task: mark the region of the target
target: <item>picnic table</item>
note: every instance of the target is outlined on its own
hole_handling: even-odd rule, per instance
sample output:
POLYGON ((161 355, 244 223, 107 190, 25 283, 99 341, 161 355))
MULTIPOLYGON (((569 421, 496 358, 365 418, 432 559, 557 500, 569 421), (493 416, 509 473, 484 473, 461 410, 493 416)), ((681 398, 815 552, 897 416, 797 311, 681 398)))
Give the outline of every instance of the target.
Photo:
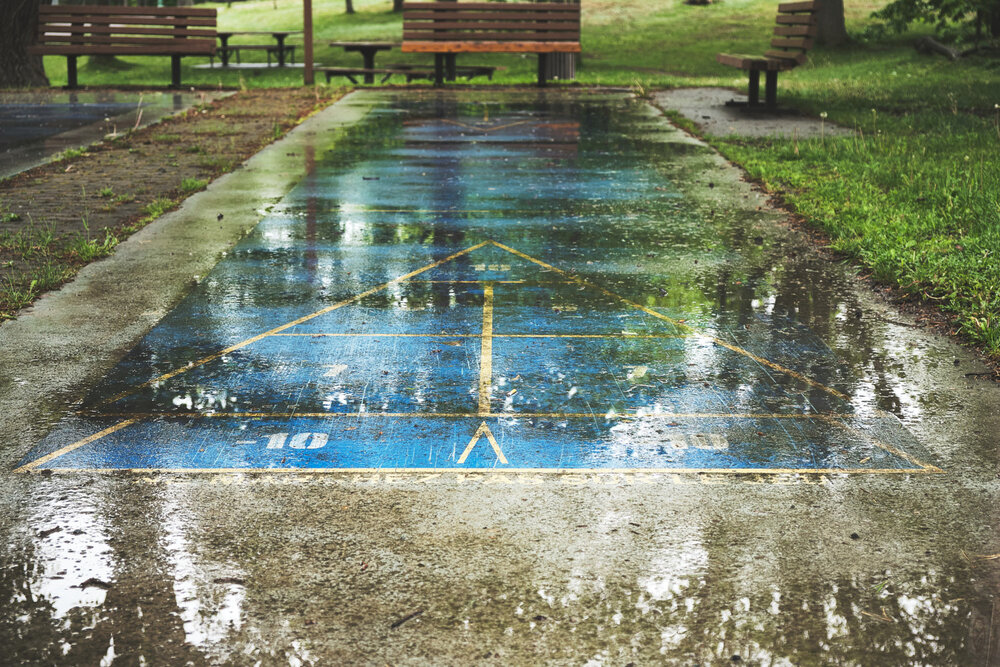
POLYGON ((338 42, 329 42, 330 47, 338 47, 342 48, 347 52, 357 52, 361 54, 363 59, 363 71, 358 73, 364 75, 364 82, 368 84, 374 83, 374 65, 375 55, 381 51, 387 51, 399 46, 397 43, 387 42, 338 42))
POLYGON ((279 67, 285 67, 285 56, 286 52, 294 53, 294 46, 285 46, 285 40, 289 35, 302 34, 302 30, 275 30, 271 31, 217 31, 217 36, 220 42, 219 54, 221 58, 223 68, 229 65, 229 52, 234 50, 237 54, 241 50, 264 50, 268 53, 268 61, 272 52, 276 53, 279 67), (270 45, 228 45, 228 39, 235 35, 269 35, 275 40, 276 44, 270 45))

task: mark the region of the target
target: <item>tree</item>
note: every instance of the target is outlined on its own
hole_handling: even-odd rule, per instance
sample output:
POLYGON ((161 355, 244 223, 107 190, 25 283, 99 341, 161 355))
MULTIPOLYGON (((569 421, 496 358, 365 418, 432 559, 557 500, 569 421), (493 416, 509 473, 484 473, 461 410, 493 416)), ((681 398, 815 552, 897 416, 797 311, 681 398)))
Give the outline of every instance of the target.
POLYGON ((49 82, 45 74, 41 56, 28 54, 27 49, 35 40, 37 30, 38 10, 42 0, 4 0, 0 5, 0 61, 3 65, 0 69, 0 88, 31 87, 49 86, 49 82))
POLYGON ((401 12, 403 8, 403 4, 404 0, 393 0, 393 4, 392 11, 395 12, 401 12))
POLYGON ((836 46, 847 42, 849 38, 846 30, 843 0, 822 0, 817 15, 817 42, 829 46, 836 46))
POLYGON ((355 12, 353 5, 353 0, 345 0, 346 7, 345 9, 345 13, 348 14, 354 14, 355 12))
POLYGON ((904 32, 912 22, 933 23, 938 32, 942 32, 949 28, 957 28, 959 33, 965 33, 963 37, 980 40, 986 31, 993 37, 1000 37, 1000 0, 895 0, 871 16, 883 20, 885 27, 895 32, 904 32))

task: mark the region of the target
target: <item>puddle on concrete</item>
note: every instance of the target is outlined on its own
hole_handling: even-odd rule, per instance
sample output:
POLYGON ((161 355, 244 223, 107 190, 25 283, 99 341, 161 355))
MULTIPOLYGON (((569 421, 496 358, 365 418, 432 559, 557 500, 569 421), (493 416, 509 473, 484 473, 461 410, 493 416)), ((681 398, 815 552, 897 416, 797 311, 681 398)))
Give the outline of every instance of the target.
POLYGON ((432 468, 772 470, 934 472, 917 443, 865 387, 870 378, 843 360, 789 298, 811 281, 810 270, 789 259, 789 241, 774 231, 752 229, 769 215, 709 207, 669 173, 707 151, 653 118, 648 105, 620 97, 504 104, 386 99, 334 150, 315 160, 311 172, 84 401, 81 416, 68 419, 23 462, 34 467, 144 469, 317 468, 432 468))

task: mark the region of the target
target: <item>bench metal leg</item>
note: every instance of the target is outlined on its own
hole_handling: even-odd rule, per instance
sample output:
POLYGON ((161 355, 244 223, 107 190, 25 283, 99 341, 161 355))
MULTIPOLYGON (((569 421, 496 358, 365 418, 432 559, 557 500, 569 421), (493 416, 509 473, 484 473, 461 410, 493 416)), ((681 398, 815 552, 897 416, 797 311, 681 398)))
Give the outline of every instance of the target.
POLYGON ((67 55, 67 82, 66 89, 74 89, 78 87, 77 70, 77 56, 73 55, 67 55))
POLYGON ((538 53, 538 87, 544 87, 547 85, 548 67, 548 53, 538 53))
POLYGON ((446 77, 448 81, 456 81, 456 66, 457 54, 450 53, 447 54, 445 59, 446 73, 446 77))
POLYGON ((766 71, 765 92, 765 103, 768 109, 774 109, 776 106, 776 87, 778 71, 766 71))
POLYGON ((753 107, 759 105, 760 74, 759 70, 749 70, 749 77, 748 100, 748 106, 753 107))
POLYGON ((181 85, 181 56, 177 55, 171 55, 171 88, 179 88, 181 85))
POLYGON ((443 86, 444 78, 444 62, 446 54, 440 53, 435 53, 434 87, 439 87, 443 86))

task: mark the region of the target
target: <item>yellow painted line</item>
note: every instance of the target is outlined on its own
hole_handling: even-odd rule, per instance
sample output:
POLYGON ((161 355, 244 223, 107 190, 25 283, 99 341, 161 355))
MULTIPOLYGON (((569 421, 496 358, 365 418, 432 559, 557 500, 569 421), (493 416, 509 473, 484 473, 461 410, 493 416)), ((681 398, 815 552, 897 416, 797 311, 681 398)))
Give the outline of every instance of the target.
POLYGON ((392 285, 442 265, 482 247, 489 244, 485 241, 452 254, 445 258, 430 264, 332 305, 230 346, 218 352, 152 379, 117 395, 105 400, 104 404, 112 403, 135 393, 146 387, 172 378, 268 337, 350 304, 387 288, 392 285))
POLYGON ((822 416, 823 421, 837 426, 846 431, 859 437, 870 441, 876 446, 894 455, 922 468, 928 472, 943 473, 943 470, 934 465, 922 462, 904 451, 870 436, 859 430, 850 426, 849 425, 830 415, 822 416))
MULTIPOLYGON (((391 337, 414 338, 418 337, 437 338, 480 338, 483 334, 404 333, 349 332, 345 333, 331 332, 323 332, 319 333, 284 333, 272 334, 273 337, 391 337)), ((501 334, 493 333, 491 338, 562 338, 585 339, 673 339, 686 337, 675 334, 634 334, 628 333, 606 334, 501 334)))
POLYGON ((453 338, 480 338, 482 334, 434 334, 412 333, 280 333, 272 335, 275 337, 404 337, 453 338))
MULTIPOLYGON (((366 213, 475 213, 488 214, 497 213, 499 210, 487 209, 478 210, 456 209, 441 209, 437 210, 433 209, 368 209, 359 207, 353 210, 349 209, 345 212, 366 213)), ((522 210, 522 212, 530 212, 527 210, 522 210)), ((503 210, 505 213, 510 211, 503 210)), ((518 212, 516 210, 510 212, 518 212)))
POLYGON ((692 327, 635 302, 604 288, 577 277, 563 270, 532 257, 515 249, 495 241, 489 241, 493 245, 534 263, 548 270, 553 271, 565 276, 570 280, 582 286, 594 289, 606 295, 619 300, 635 308, 671 324, 680 329, 689 331, 699 336, 707 339, 720 346, 747 357, 763 365, 831 394, 843 400, 850 400, 846 395, 832 388, 826 386, 793 370, 756 355, 738 346, 733 345, 712 335, 701 332, 692 327))
POLYGON ((478 428, 457 462, 459 465, 463 464, 482 436, 486 436, 501 464, 508 465, 508 461, 501 450, 496 440, 485 421, 483 421, 478 428))
MULTIPOLYGON (((411 280, 405 282, 408 284, 466 284, 481 285, 489 283, 498 284, 524 284, 529 281, 521 280, 411 280)), ((553 284, 562 284, 560 283, 550 283, 553 284)), ((537 283, 532 282, 533 285, 537 283)))
POLYGON ((15 469, 14 472, 19 473, 29 472, 42 465, 63 455, 104 437, 139 421, 137 418, 129 418, 94 434, 39 458, 15 469))
POLYGON ((521 125, 538 122, 534 120, 526 120, 516 121, 502 125, 485 128, 469 124, 459 121, 451 119, 440 118, 439 121, 440 122, 457 126, 477 132, 488 133, 521 125))
POLYGON ((108 417, 129 417, 137 419, 160 418, 294 418, 460 418, 572 418, 589 419, 598 418, 622 420, 661 419, 805 419, 832 420, 854 418, 849 414, 732 413, 652 413, 648 414, 620 413, 608 414, 580 413, 508 412, 481 414, 477 412, 453 413, 409 413, 359 412, 344 413, 324 412, 213 412, 207 413, 193 412, 104 413, 92 415, 82 411, 81 416, 108 417))
POLYGON ((492 382, 492 341, 493 319, 494 288, 492 284, 486 284, 484 288, 483 319, 481 341, 480 372, 478 390, 478 415, 487 416, 491 414, 490 397, 492 382))
POLYGON ((48 468, 54 472, 65 473, 115 473, 128 472, 136 474, 164 473, 177 474, 389 474, 398 475, 405 474, 420 475, 440 473, 453 473, 486 475, 537 474, 549 475, 676 474, 747 475, 882 475, 909 474, 942 474, 943 470, 918 468, 912 469, 894 468, 878 469, 807 468, 571 468, 380 468, 285 468, 48 468))

